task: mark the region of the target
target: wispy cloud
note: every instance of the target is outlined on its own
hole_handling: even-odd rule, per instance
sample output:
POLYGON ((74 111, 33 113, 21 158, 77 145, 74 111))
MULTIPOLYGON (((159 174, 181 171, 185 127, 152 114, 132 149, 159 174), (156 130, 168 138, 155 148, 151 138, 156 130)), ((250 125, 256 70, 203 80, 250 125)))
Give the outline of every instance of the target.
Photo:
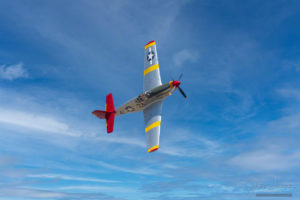
POLYGON ((300 117, 300 113, 295 113, 297 114, 293 114, 287 115, 275 120, 273 120, 267 123, 266 131, 273 133, 290 134, 299 134, 300 124, 300 120, 299 122, 300 117))
POLYGON ((2 188, 4 187, 0 188, 0 197, 4 197, 8 198, 10 197, 35 198, 46 198, 44 199, 53 198, 58 198, 67 197, 68 195, 62 192, 53 191, 45 190, 28 189, 22 188, 2 188))
POLYGON ((119 144, 124 144, 131 145, 143 148, 147 148, 146 147, 145 141, 141 140, 137 138, 131 137, 122 137, 115 135, 110 136, 104 135, 106 136, 99 136, 90 138, 95 141, 104 142, 114 143, 119 144))
POLYGON ((35 114, 29 112, 25 112, 16 110, 11 110, 3 108, 0 107, 0 123, 4 123, 14 125, 36 130, 49 132, 67 135, 72 136, 77 136, 79 135, 72 132, 71 132, 67 124, 60 122, 53 118, 41 115, 35 114))
POLYGON ((1 187, 0 190, 0 197, 4 197, 7 199, 21 198, 24 199, 76 199, 85 199, 89 200, 100 199, 116 199, 112 197, 104 194, 102 194, 97 191, 93 193, 89 193, 83 192, 82 193, 78 192, 69 192, 57 191, 41 189, 29 188, 16 188, 10 187, 12 188, 1 187))
POLYGON ((19 64, 11 65, 1 65, 0 68, 0 78, 10 80, 12 80, 20 78, 24 78, 28 77, 28 74, 23 65, 23 63, 17 63, 19 64))
POLYGON ((112 164, 107 163, 102 161, 97 161, 97 164, 101 166, 109 169, 118 171, 123 172, 135 174, 150 175, 158 174, 156 170, 143 167, 144 168, 126 168, 112 164))
POLYGON ((57 189, 64 190, 77 190, 94 191, 109 191, 124 193, 135 193, 136 191, 135 189, 127 187, 108 186, 101 186, 83 185, 75 185, 71 186, 68 186, 60 187, 57 189))
POLYGON ((243 168, 249 170, 261 171, 284 170, 289 170, 292 168, 296 167, 300 167, 300 151, 297 151, 293 153, 286 153, 282 152, 274 151, 274 149, 263 149, 261 150, 255 150, 247 152, 241 153, 242 154, 236 156, 229 161, 232 164, 243 168))
POLYGON ((186 130, 179 128, 175 129, 175 126, 172 127, 176 130, 172 132, 172 138, 170 138, 162 144, 162 146, 160 149, 159 153, 161 153, 172 156, 187 157, 201 158, 208 157, 215 155, 221 152, 220 143, 217 141, 213 141, 199 134, 194 134, 196 133, 192 130, 186 130))
POLYGON ((284 97, 289 98, 294 98, 298 100, 300 100, 300 90, 295 88, 280 88, 282 89, 278 89, 277 92, 284 97))
POLYGON ((109 180, 105 179, 91 178, 81 177, 73 176, 69 176, 61 174, 31 174, 26 177, 35 178, 53 179, 67 180, 80 181, 94 182, 109 183, 117 183, 121 181, 109 180))
POLYGON ((182 67, 183 64, 187 62, 191 62, 194 63, 198 60, 199 56, 198 52, 195 50, 183 49, 185 50, 182 50, 176 53, 173 57, 173 61, 175 65, 175 66, 180 67, 182 67))

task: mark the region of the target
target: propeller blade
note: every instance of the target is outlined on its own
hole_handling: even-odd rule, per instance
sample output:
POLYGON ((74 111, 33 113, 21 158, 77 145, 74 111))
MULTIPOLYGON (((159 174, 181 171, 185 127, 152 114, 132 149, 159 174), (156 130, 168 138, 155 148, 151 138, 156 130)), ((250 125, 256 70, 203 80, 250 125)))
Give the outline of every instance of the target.
POLYGON ((184 97, 184 98, 188 98, 187 97, 183 90, 179 87, 178 88, 179 90, 184 97))
POLYGON ((178 79, 180 81, 183 75, 183 73, 181 73, 178 79))
POLYGON ((174 77, 170 75, 171 80, 174 81, 176 79, 172 78, 174 77))

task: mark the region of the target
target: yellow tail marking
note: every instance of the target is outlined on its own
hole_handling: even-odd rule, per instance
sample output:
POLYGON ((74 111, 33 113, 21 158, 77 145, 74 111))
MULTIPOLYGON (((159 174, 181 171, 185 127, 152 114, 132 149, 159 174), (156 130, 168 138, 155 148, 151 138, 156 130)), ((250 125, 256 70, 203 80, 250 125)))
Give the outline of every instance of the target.
POLYGON ((151 42, 150 44, 145 45, 145 50, 151 46, 155 45, 155 42, 151 42))
POLYGON ((144 70, 144 76, 150 72, 154 70, 159 69, 159 65, 158 64, 154 64, 156 65, 153 65, 144 70))
POLYGON ((159 145, 155 145, 157 146, 154 146, 148 149, 148 153, 153 152, 151 151, 155 150, 159 148, 159 145))
POLYGON ((158 126, 160 126, 161 122, 162 121, 158 121, 153 123, 152 124, 145 128, 145 132, 147 132, 154 128, 158 126))

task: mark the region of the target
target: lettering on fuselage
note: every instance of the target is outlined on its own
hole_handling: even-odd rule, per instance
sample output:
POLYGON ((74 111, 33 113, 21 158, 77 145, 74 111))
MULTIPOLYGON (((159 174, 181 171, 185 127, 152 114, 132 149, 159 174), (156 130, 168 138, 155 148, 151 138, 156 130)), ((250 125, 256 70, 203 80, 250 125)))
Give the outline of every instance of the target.
POLYGON ((129 112, 134 112, 135 110, 136 109, 130 106, 128 106, 124 109, 129 112))
POLYGON ((127 113, 140 111, 145 109, 149 106, 154 103, 162 100, 168 96, 169 96, 169 92, 170 92, 172 88, 170 88, 168 83, 166 84, 164 84, 153 89, 148 91, 146 91, 134 99, 126 103, 118 109, 117 110, 117 115, 125 114, 127 113))

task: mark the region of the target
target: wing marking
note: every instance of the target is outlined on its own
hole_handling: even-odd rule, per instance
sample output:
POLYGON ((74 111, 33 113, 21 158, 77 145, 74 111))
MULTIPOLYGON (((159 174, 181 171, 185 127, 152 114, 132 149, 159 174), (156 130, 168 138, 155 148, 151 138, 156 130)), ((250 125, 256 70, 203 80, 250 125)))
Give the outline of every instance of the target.
POLYGON ((157 146, 154 146, 148 149, 148 153, 152 152, 158 149, 159 147, 159 145, 155 145, 157 146))
POLYGON ((156 65, 153 65, 149 67, 144 70, 144 76, 151 72, 152 71, 157 70, 155 69, 159 69, 159 65, 158 64, 154 64, 156 65))
POLYGON ((145 130, 146 133, 152 129, 156 127, 161 125, 161 121, 157 121, 153 123, 146 127, 145 130))
POLYGON ((154 45, 155 45, 155 41, 152 41, 148 42, 145 46, 145 50, 150 47, 154 45))

